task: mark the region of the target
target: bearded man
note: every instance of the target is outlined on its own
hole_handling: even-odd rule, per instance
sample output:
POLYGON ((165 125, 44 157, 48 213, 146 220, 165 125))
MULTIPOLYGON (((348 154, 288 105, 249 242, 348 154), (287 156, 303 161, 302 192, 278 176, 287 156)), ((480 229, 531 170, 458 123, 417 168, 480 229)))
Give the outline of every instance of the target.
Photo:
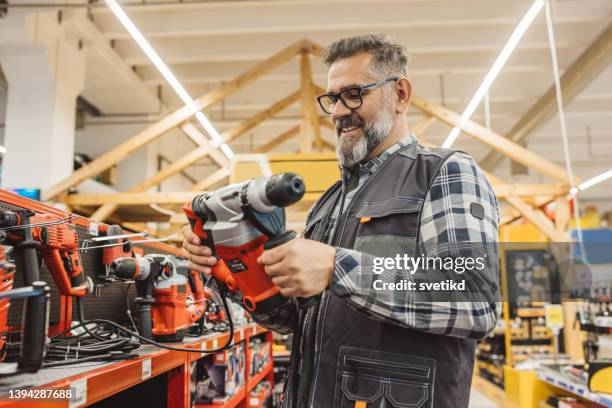
MULTIPOLYGON (((284 407, 361 407, 468 407, 476 340, 484 337, 494 328, 498 315, 498 270, 496 249, 498 218, 496 198, 490 185, 472 158, 465 153, 421 146, 408 128, 406 116, 412 89, 407 73, 407 58, 404 48, 383 35, 365 35, 341 39, 331 44, 322 55, 329 68, 327 93, 317 98, 322 110, 330 116, 336 128, 338 159, 341 165, 342 178, 321 196, 309 213, 303 236, 264 253, 259 260, 288 301, 271 314, 254 314, 255 321, 275 331, 294 334, 291 363, 284 394, 284 407), (414 285, 455 277, 459 269, 425 270, 424 264, 411 271, 402 259, 431 257, 458 261, 484 254, 486 267, 463 273, 466 290, 441 292, 433 290, 408 289, 398 283, 412 281, 414 285), (295 298, 313 297, 318 300, 306 308, 299 308, 295 298), (380 290, 383 282, 387 288, 404 288, 400 290, 380 290), (384 263, 384 273, 373 267, 384 263)), ((193 268, 208 273, 216 261, 187 226, 183 246, 189 253, 193 268)))

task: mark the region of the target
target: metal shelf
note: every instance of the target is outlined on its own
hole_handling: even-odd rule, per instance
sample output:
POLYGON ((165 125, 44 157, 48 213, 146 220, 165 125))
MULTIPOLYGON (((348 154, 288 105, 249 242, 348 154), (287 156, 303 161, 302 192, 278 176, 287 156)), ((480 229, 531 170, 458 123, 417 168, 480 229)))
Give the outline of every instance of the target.
MULTIPOLYGON (((143 345, 136 351, 140 357, 119 362, 94 364, 87 363, 61 368, 47 368, 33 374, 23 374, 2 378, 0 385, 0 400, 9 402, 1 405, 9 407, 23 407, 25 400, 8 401, 8 390, 22 388, 33 389, 63 389, 72 388, 77 397, 70 400, 53 401, 53 407, 77 407, 89 405, 141 383, 152 377, 169 372, 174 369, 179 368, 177 372, 170 373, 174 378, 169 385, 169 392, 178 388, 189 387, 189 363, 199 359, 210 353, 190 353, 161 349, 154 346, 143 345)), ((195 338, 189 338, 181 344, 169 343, 173 346, 203 350, 216 348, 223 345, 229 337, 229 333, 215 333, 195 338)), ((249 324, 235 328, 234 342, 247 340, 252 336, 269 331, 255 324, 249 324)), ((171 407, 188 407, 188 395, 180 394, 184 396, 172 400, 171 407)), ((50 406, 48 401, 46 406, 50 406)))
POLYGON ((612 408, 612 395, 607 395, 599 393, 594 393, 590 391, 586 382, 580 381, 576 378, 569 377, 561 373, 548 368, 542 368, 537 370, 537 375, 540 380, 571 393, 579 397, 602 405, 609 408, 612 408))

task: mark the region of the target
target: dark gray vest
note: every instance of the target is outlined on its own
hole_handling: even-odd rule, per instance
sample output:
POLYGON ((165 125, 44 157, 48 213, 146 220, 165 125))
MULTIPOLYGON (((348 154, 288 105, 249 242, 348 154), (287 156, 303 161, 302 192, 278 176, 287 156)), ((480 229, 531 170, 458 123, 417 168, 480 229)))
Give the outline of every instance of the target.
MULTIPOLYGON (((357 401, 365 401, 368 408, 398 407, 459 408, 468 406, 476 340, 429 334, 376 320, 350 306, 346 301, 326 291, 315 313, 306 314, 305 324, 316 328, 314 351, 304 354, 303 359, 314 359, 312 378, 305 396, 297 396, 295 390, 289 390, 288 400, 295 406, 295 400, 304 400, 307 406, 318 408, 338 408, 355 407, 357 401)), ((378 256, 393 257, 397 254, 416 254, 421 209, 430 187, 442 164, 454 152, 446 149, 428 149, 415 143, 402 148, 387 159, 356 195, 340 219, 334 243, 341 247, 352 248, 378 256), (370 221, 362 223, 359 219, 371 217, 370 221)), ((305 231, 305 237, 322 241, 330 223, 330 214, 341 193, 341 185, 339 181, 327 191, 316 204, 305 231)))

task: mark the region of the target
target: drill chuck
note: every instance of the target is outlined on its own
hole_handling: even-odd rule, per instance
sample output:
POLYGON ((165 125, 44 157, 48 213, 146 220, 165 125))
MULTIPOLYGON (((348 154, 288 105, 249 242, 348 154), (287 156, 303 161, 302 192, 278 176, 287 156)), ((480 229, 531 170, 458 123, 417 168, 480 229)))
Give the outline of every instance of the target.
POLYGON ((0 227, 13 227, 19 225, 19 217, 15 212, 7 210, 8 211, 4 211, 0 212, 0 227))
POLYGON ((150 263, 146 260, 127 257, 121 257, 123 258, 118 258, 111 263, 110 268, 110 272, 116 276, 123 279, 145 280, 148 276, 150 271, 150 263))
POLYGON ((286 173, 277 174, 269 178, 265 185, 265 193, 268 200, 271 204, 280 207, 286 207, 299 201, 303 197, 305 190, 303 177, 293 173, 288 172, 286 173))

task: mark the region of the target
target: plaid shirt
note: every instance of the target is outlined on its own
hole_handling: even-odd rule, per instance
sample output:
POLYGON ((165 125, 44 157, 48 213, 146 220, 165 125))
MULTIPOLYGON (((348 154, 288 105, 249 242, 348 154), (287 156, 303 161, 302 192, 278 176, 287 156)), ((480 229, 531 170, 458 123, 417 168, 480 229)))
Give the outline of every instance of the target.
MULTIPOLYGON (((428 257, 441 257, 474 256, 472 243, 476 243, 489 250, 494 256, 489 258, 489 267, 468 286, 468 296, 463 296, 460 301, 428 301, 410 291, 389 291, 384 295, 373 288, 372 282, 381 276, 372 273, 373 255, 346 248, 336 247, 335 267, 329 290, 373 318, 426 332, 460 337, 483 338, 495 327, 499 311, 497 243, 498 235, 498 217, 497 202, 491 186, 473 159, 465 153, 457 152, 451 155, 442 166, 425 199, 421 213, 418 245, 428 257), (474 203, 484 208, 484 217, 475 217, 470 209, 474 203)), ((351 176, 348 171, 343 171, 344 209, 348 206, 354 195, 391 155, 403 146, 416 142, 415 136, 410 135, 371 160, 358 166, 351 176)), ((274 330, 286 333, 291 331, 295 322, 295 307, 289 299, 287 304, 271 314, 254 316, 255 320, 274 330)), ((385 274, 393 281, 407 277, 404 270, 385 270, 385 274)), ((341 208, 337 205, 331 218, 337 220, 341 208)))

